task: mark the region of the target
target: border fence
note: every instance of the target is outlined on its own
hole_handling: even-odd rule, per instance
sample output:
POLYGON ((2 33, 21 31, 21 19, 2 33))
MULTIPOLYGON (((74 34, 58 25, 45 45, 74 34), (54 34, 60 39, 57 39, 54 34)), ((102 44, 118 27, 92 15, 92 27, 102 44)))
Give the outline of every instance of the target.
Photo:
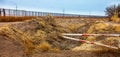
POLYGON ((83 15, 71 14, 57 13, 46 12, 42 12, 30 11, 22 10, 12 9, 8 9, 0 8, 0 16, 21 16, 19 17, 26 16, 45 16, 49 15, 63 17, 63 16, 66 17, 96 17, 100 18, 101 17, 106 17, 104 16, 99 16, 87 15, 83 15))

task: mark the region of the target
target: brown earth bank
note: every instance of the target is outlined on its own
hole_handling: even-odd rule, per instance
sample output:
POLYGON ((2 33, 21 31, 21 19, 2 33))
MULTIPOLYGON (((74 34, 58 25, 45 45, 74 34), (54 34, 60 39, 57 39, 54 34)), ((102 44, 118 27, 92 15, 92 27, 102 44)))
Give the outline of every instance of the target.
POLYGON ((0 57, 24 57, 25 55, 23 51, 23 48, 18 42, 12 41, 6 37, 2 36, 0 36, 0 57))
POLYGON ((99 53, 91 52, 81 52, 83 51, 79 52, 68 51, 64 51, 60 53, 52 53, 48 52, 36 54, 31 57, 120 57, 120 53, 116 53, 108 52, 99 53))
POLYGON ((26 56, 23 50, 24 50, 22 46, 16 41, 15 43, 15 41, 11 41, 11 40, 3 36, 4 37, 0 36, 0 57, 120 57, 120 53, 106 52, 99 53, 93 52, 85 52, 81 51, 77 52, 69 51, 63 51, 55 53, 53 52, 40 52, 36 54, 30 56, 26 56))

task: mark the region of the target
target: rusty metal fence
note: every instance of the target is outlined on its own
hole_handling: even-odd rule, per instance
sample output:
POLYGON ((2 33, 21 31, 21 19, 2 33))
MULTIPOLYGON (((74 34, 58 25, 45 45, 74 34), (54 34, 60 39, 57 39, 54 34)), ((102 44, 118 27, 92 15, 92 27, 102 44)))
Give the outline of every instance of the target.
POLYGON ((12 9, 8 9, 0 8, 0 16, 45 16, 50 15, 55 16, 59 16, 64 17, 62 16, 67 17, 106 17, 104 16, 96 16, 90 15, 92 16, 88 15, 82 15, 74 14, 70 14, 58 13, 44 12, 40 12, 32 11, 20 10, 12 9))
POLYGON ((56 16, 78 16, 80 15, 71 14, 67 14, 57 13, 43 12, 29 11, 22 10, 8 9, 0 8, 0 16, 45 16, 51 14, 49 15, 56 16))

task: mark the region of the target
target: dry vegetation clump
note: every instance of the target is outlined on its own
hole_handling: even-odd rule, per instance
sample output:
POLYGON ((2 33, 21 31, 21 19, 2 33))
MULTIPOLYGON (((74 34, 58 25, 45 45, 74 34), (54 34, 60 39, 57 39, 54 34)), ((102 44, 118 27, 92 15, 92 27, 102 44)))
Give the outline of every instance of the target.
POLYGON ((50 44, 44 41, 43 42, 39 44, 36 48, 39 49, 36 51, 40 51, 44 52, 50 50, 52 48, 50 44))
POLYGON ((120 24, 113 23, 107 22, 97 22, 92 25, 90 27, 87 32, 88 33, 105 33, 103 34, 108 33, 112 33, 110 34, 115 33, 120 33, 120 30, 118 29, 120 26, 120 24))
POLYGON ((36 52, 47 52, 45 51, 50 52, 52 51, 53 52, 60 52, 61 51, 60 48, 54 47, 53 49, 52 45, 45 41, 43 41, 35 48, 37 49, 36 52))
POLYGON ((82 24, 68 24, 68 28, 67 26, 68 30, 70 30, 70 32, 75 33, 77 33, 80 28, 86 25, 85 23, 80 23, 82 24))
MULTIPOLYGON (((76 51, 84 51, 97 52, 101 53, 104 52, 115 52, 120 53, 120 50, 111 48, 109 48, 102 46, 90 44, 83 44, 80 46, 76 47, 71 50, 76 51)), ((119 42, 118 42, 120 39, 119 37, 115 38, 117 37, 109 37, 104 40, 96 41, 97 43, 101 43, 107 45, 115 47, 118 47, 119 46, 119 42)))
POLYGON ((119 32, 120 32, 120 24, 113 24, 113 27, 112 27, 114 31, 119 32))
POLYGON ((97 23, 96 23, 91 26, 90 27, 87 32, 88 33, 97 33, 104 32, 104 30, 107 30, 109 26, 109 25, 103 22, 99 22, 97 23))
POLYGON ((27 16, 21 17, 9 16, 0 16, 0 22, 10 22, 23 21, 33 19, 37 18, 38 17, 32 16, 27 16))

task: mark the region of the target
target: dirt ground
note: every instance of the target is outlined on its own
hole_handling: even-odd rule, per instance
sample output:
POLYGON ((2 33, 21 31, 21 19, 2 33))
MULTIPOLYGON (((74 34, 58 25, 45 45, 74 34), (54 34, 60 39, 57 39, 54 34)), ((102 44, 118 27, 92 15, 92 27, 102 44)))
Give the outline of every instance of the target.
POLYGON ((22 47, 18 42, 12 41, 9 39, 3 36, 0 36, 0 57, 23 57, 24 55, 24 53, 22 47))
POLYGON ((106 53, 101 53, 87 52, 78 52, 68 51, 64 51, 60 53, 48 53, 50 52, 41 53, 31 56, 34 57, 120 57, 120 54, 118 53, 106 52, 108 53, 104 52, 106 53))
MULTIPOLYGON (((67 51, 64 51, 56 53, 50 52, 41 52, 37 54, 35 54, 29 57, 120 57, 120 54, 119 53, 107 52, 108 53, 104 52, 102 53, 88 52, 81 52, 83 51, 79 52, 67 51)), ((25 56, 23 50, 21 45, 20 47, 20 44, 16 42, 10 41, 10 40, 6 38, 0 37, 0 41, 1 39, 0 44, 0 57, 28 57, 26 56, 25 56)))
MULTIPOLYGON (((26 56, 24 51, 22 50, 24 50, 22 45, 19 45, 21 44, 17 41, 13 41, 6 37, 6 35, 2 35, 2 37, 0 34, 0 57, 120 57, 120 53, 110 52, 101 52, 103 53, 96 52, 98 53, 94 52, 84 52, 82 51, 76 52, 68 50, 64 50, 59 52, 48 52, 50 51, 45 52, 41 52, 34 54, 30 56, 26 56)), ((4 25, 5 25, 5 23, 1 23, 0 26, 0 27, 4 25)), ((69 21, 74 23, 74 21, 71 20, 69 21)), ((17 22, 16 23, 9 23, 12 24, 17 24, 17 22)), ((29 27, 32 29, 34 28, 29 27)), ((18 23, 22 23, 20 22, 18 22, 18 23)), ((35 23, 30 23, 33 24, 35 23)), ((26 27, 25 25, 24 27, 26 27)))
MULTIPOLYGON (((104 52, 106 53, 101 53, 87 52, 81 52, 83 51, 79 52, 67 51, 64 51, 56 53, 50 52, 41 52, 37 54, 32 55, 31 57, 120 57, 120 54, 118 53, 106 52, 108 53, 104 52)), ((0 41, 1 39, 0 44, 0 57, 28 57, 26 56, 25 56, 22 48, 19 44, 19 43, 11 41, 10 40, 6 38, 0 37, 0 41)))

